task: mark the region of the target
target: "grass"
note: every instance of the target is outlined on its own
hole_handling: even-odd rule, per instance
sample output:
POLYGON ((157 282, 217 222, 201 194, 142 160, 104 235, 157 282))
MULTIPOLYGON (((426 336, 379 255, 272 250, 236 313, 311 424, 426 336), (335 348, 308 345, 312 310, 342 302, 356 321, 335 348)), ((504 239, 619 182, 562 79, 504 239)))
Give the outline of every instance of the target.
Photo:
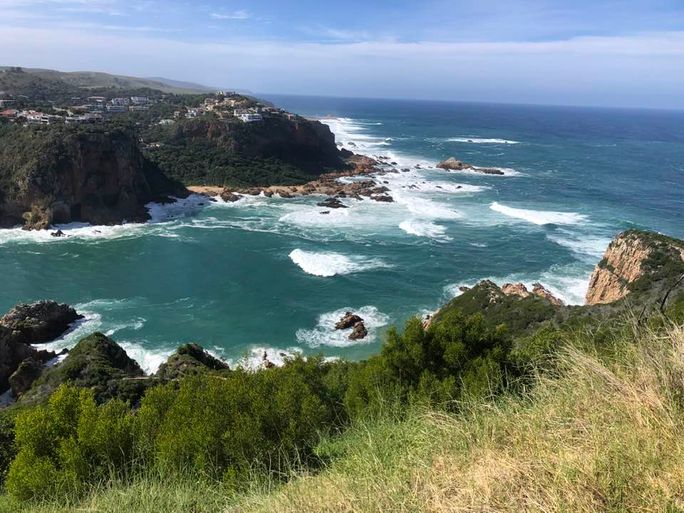
POLYGON ((599 348, 586 350, 586 334, 578 334, 576 343, 561 351, 545 371, 539 370, 527 393, 505 396, 495 401, 464 404, 457 415, 413 408, 400 418, 390 415, 358 423, 342 437, 322 442, 320 452, 335 456, 328 468, 316 475, 296 475, 288 484, 260 483, 236 496, 226 488, 186 480, 168 481, 159 476, 141 480, 126 487, 106 486, 83 501, 65 506, 46 505, 20 506, 8 499, 0 502, 0 511, 48 513, 77 512, 119 513, 174 512, 375 512, 509 512, 533 511, 546 512, 684 512, 684 326, 673 326, 658 332, 628 324, 599 348))

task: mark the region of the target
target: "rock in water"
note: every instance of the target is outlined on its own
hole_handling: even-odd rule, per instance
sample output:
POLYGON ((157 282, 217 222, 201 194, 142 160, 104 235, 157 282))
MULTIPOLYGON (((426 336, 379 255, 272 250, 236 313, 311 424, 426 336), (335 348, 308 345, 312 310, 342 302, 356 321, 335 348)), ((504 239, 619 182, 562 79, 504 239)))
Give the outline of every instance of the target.
POLYGON ((84 318, 71 307, 65 304, 60 304, 53 301, 41 301, 34 303, 17 305, 0 319, 0 325, 14 332, 19 332, 25 344, 38 344, 51 341, 63 334, 74 321, 84 318))
POLYGON ((358 321, 353 325, 353 329, 348 338, 351 340, 359 340, 365 338, 368 334, 368 332, 363 321, 358 321))
POLYGON ((457 158, 452 157, 437 164, 436 167, 440 169, 458 171, 467 170, 484 174, 497 175, 504 175, 504 172, 499 169, 493 168, 484 168, 475 166, 456 159, 457 158))
POLYGON ((317 203, 317 206, 328 208, 336 209, 339 208, 348 208, 347 206, 342 203, 339 199, 332 197, 331 197, 321 202, 317 203))
POLYGON ((241 199, 242 198, 238 195, 227 189, 225 189, 221 192, 220 196, 223 201, 228 202, 235 202, 241 199))
POLYGON ((359 322, 363 322, 362 318, 352 312, 346 312, 344 316, 335 324, 335 329, 340 330, 352 328, 353 326, 359 322))

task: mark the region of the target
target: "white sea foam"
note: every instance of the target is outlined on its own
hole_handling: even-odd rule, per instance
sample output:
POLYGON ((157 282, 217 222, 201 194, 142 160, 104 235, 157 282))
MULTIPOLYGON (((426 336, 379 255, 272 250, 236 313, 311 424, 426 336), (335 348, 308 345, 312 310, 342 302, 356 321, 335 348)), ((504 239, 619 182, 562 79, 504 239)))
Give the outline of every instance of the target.
MULTIPOLYGON (((266 360, 276 366, 283 366, 287 360, 293 358, 302 353, 301 349, 294 347, 283 349, 261 346, 253 346, 244 355, 238 358, 225 359, 231 369, 238 367, 251 371, 255 371, 265 368, 264 353, 266 356, 266 360)), ((222 349, 217 347, 216 350, 219 351, 222 349)))
POLYGON ((290 259, 305 272, 312 275, 323 277, 328 277, 366 271, 379 268, 389 267, 386 263, 379 259, 367 258, 359 256, 349 256, 332 252, 313 252, 296 249, 289 254, 290 259))
POLYGON ((136 361, 147 374, 151 374, 156 373, 162 363, 163 363, 174 353, 175 349, 168 348, 164 349, 149 349, 137 342, 123 341, 116 341, 126 352, 129 357, 136 361))
POLYGON ((588 220, 587 216, 579 213, 571 212, 547 211, 515 208, 506 206, 497 202, 490 204, 490 209, 506 216, 523 220, 538 225, 554 224, 565 225, 579 224, 588 220))
POLYGON ((432 222, 412 219, 404 221, 399 224, 399 228, 408 234, 420 237, 427 237, 435 239, 447 240, 451 240, 451 238, 445 235, 446 231, 446 227, 432 222))
POLYGON ((447 141, 450 142, 466 143, 479 144, 507 144, 511 145, 520 143, 519 141, 511 140, 496 138, 487 138, 465 137, 456 137, 452 138, 448 138, 447 141))
POLYGON ((297 342, 316 348, 321 346, 348 347, 355 345, 375 342, 379 328, 389 324, 389 317, 381 312, 374 306, 366 306, 356 309, 347 307, 323 314, 318 318, 317 326, 312 329, 299 329, 296 333, 297 342), (336 330, 335 325, 348 311, 352 311, 361 317, 364 321, 368 334, 363 340, 348 340, 352 329, 342 330, 336 330))
POLYGON ((553 242, 569 249, 579 256, 586 260, 594 262, 601 258, 611 240, 611 236, 605 236, 587 235, 578 233, 574 233, 568 230, 559 229, 553 233, 547 234, 547 238, 553 242))

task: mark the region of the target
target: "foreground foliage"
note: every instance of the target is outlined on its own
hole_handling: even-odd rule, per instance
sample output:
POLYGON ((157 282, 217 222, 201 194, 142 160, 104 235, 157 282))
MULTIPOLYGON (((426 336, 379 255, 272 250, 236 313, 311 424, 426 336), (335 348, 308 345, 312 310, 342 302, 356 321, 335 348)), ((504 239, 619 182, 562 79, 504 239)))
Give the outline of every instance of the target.
POLYGON ((494 400, 469 400, 462 403, 460 411, 453 414, 413 405, 400 415, 388 409, 371 418, 356 419, 344 435, 322 439, 315 450, 323 456, 334 456, 321 472, 300 471, 285 485, 278 479, 264 479, 255 474, 238 494, 229 484, 194 478, 173 478, 161 472, 141 474, 129 481, 113 480, 74 502, 32 504, 25 506, 6 498, 0 510, 51 513, 78 511, 119 512, 216 512, 221 511, 262 512, 377 511, 598 511, 679 511, 683 510, 684 479, 681 463, 684 452, 684 413, 681 400, 684 377, 684 327, 671 325, 655 329, 630 323, 603 331, 599 349, 589 343, 596 330, 568 333, 568 344, 535 372, 529 388, 523 393, 503 395, 494 400))

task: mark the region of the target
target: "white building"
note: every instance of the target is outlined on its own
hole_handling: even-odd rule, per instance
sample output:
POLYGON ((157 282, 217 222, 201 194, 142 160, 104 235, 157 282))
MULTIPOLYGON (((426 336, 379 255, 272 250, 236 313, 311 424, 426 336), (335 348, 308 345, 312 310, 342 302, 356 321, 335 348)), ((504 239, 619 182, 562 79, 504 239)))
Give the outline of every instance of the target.
POLYGON ((255 122, 262 121, 263 118, 261 114, 249 110, 243 109, 236 109, 233 115, 244 122, 255 122))

